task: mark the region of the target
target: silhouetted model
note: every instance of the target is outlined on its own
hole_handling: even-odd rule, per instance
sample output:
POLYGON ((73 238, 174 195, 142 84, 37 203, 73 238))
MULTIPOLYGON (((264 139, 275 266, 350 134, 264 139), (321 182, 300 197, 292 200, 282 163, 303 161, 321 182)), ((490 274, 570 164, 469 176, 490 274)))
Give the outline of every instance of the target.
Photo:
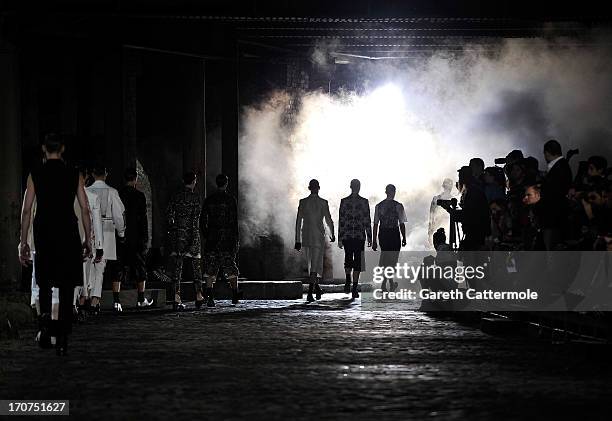
POLYGON ((146 265, 146 257, 149 237, 146 198, 144 194, 136 188, 138 177, 136 168, 127 168, 124 173, 125 186, 119 191, 119 196, 125 208, 125 242, 119 246, 120 281, 127 281, 136 285, 138 290, 137 308, 144 308, 152 305, 153 301, 145 298, 144 293, 147 276, 146 265))
POLYGON ((91 257, 91 218, 83 181, 77 170, 69 167, 62 159, 64 148, 63 139, 58 135, 47 135, 43 145, 46 161, 43 165, 35 169, 28 177, 21 218, 21 233, 19 255, 22 264, 27 265, 30 260, 30 249, 27 239, 33 202, 36 198, 37 206, 33 226, 36 255, 35 263, 36 281, 39 287, 39 297, 41 313, 41 329, 40 346, 46 348, 51 346, 50 340, 52 288, 59 288, 59 318, 55 334, 57 338, 56 347, 58 355, 66 355, 69 334, 71 330, 73 314, 72 307, 74 288, 82 283, 83 271, 83 256, 91 257), (73 205, 76 194, 80 205, 85 234, 85 242, 81 243, 77 221, 73 205))
MULTIPOLYGON (((75 288, 75 296, 74 300, 80 318, 84 318, 85 301, 91 296, 90 306, 93 314, 98 315, 100 308, 101 286, 99 284, 100 290, 92 291, 94 284, 90 282, 95 274, 95 265, 99 264, 103 257, 103 246, 102 242, 103 236, 103 230, 99 196, 85 189, 90 210, 92 230, 91 237, 91 244, 92 250, 95 250, 95 256, 86 259, 83 263, 83 268, 84 274, 82 287, 75 288)), ((79 229, 81 237, 81 241, 85 241, 85 236, 83 223, 80 219, 80 205, 75 197, 74 209, 79 221, 79 229)), ((82 169, 81 176, 86 180, 87 173, 82 169)))
POLYGON ((327 200, 322 199, 318 195, 320 188, 319 182, 313 178, 309 183, 308 189, 312 192, 309 196, 300 200, 297 214, 295 232, 295 249, 299 251, 303 246, 306 250, 309 267, 309 288, 307 298, 308 303, 314 301, 313 292, 316 288, 316 297, 320 300, 322 292, 318 283, 317 275, 323 273, 323 260, 325 244, 325 229, 323 225, 324 219, 331 233, 330 241, 335 242, 334 225, 330 213, 327 200))
MULTIPOLYGON (((390 184, 386 186, 385 192, 388 197, 376 205, 374 219, 374 239, 372 248, 376 251, 378 245, 377 238, 380 243, 381 249, 381 256, 379 262, 380 267, 395 267, 398 261, 401 247, 406 245, 406 239, 405 222, 407 221, 403 205, 395 200, 396 188, 394 185, 390 184)), ((389 279, 389 290, 394 291, 398 284, 393 281, 393 279, 389 279)), ((387 277, 382 282, 381 289, 387 292, 387 277)))
POLYGON ((350 184, 351 194, 341 200, 339 212, 339 221, 338 244, 340 248, 344 248, 345 254, 345 259, 344 264, 346 279, 344 292, 348 294, 351 290, 351 279, 352 281, 352 298, 359 298, 358 287, 360 272, 365 270, 364 244, 367 236, 368 247, 372 247, 372 233, 369 201, 359 195, 361 185, 359 180, 353 179, 350 184))
POLYGON ((193 191, 197 183, 196 173, 190 171, 184 174, 183 179, 184 188, 172 198, 167 210, 167 218, 169 241, 169 250, 174 262, 173 275, 175 283, 175 296, 173 305, 175 310, 183 310, 184 306, 181 301, 181 291, 180 287, 182 278, 184 259, 188 259, 192 267, 193 282, 196 292, 196 308, 200 308, 204 300, 202 293, 201 246, 199 223, 200 223, 201 203, 199 195, 193 191))
POLYGON ((236 262, 236 257, 239 247, 239 232, 236 200, 227 190, 229 180, 226 175, 221 174, 216 177, 217 191, 206 198, 204 202, 200 221, 202 234, 204 241, 204 261, 207 280, 206 294, 208 307, 214 307, 213 284, 217 278, 220 270, 229 282, 232 290, 232 303, 237 304, 239 300, 238 288, 237 284, 239 272, 236 262))
POLYGON ((114 311, 118 313, 122 311, 119 295, 121 284, 119 278, 120 270, 117 252, 117 242, 123 242, 125 238, 125 234, 124 205, 120 198, 118 191, 106 183, 108 173, 106 167, 102 165, 95 165, 93 172, 95 181, 91 186, 87 187, 87 191, 97 195, 100 200, 100 207, 102 219, 103 233, 102 243, 103 245, 103 258, 99 263, 95 264, 91 276, 90 283, 91 295, 96 297, 101 296, 103 277, 105 270, 109 270, 109 276, 112 282, 114 306, 114 311), (117 239, 115 233, 117 233, 117 239))

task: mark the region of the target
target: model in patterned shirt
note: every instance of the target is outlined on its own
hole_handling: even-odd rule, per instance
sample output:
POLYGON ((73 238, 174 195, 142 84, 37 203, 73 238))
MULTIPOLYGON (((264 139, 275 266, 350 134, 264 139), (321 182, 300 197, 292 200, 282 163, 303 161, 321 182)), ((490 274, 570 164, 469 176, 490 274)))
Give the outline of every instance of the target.
POLYGON ((180 287, 184 260, 188 259, 192 266, 193 280, 196 291, 196 308, 200 308, 204 300, 202 293, 201 246, 199 223, 201 208, 200 196, 194 192, 197 181, 196 173, 188 172, 183 176, 184 188, 173 197, 168 207, 167 213, 168 235, 170 254, 173 258, 174 265, 173 276, 175 283, 175 289, 174 310, 180 310, 184 309, 181 299, 181 291, 180 287))
POLYGON ((359 298, 358 285, 360 273, 365 270, 364 245, 367 237, 368 248, 372 246, 372 234, 369 201, 359 195, 361 185, 359 180, 353 179, 350 184, 351 194, 341 200, 339 212, 339 240, 338 244, 341 249, 344 248, 345 256, 344 264, 346 279, 344 290, 347 294, 351 292, 351 280, 352 282, 352 298, 359 298))
POLYGON ((204 247, 205 253, 204 259, 207 279, 206 293, 207 299, 207 306, 214 307, 213 285, 220 272, 229 283, 232 293, 232 304, 238 304, 240 295, 238 288, 239 269, 236 263, 236 258, 239 248, 239 236, 237 206, 237 201, 227 190, 229 179, 225 174, 219 174, 216 178, 217 191, 208 196, 204 202, 200 223, 200 227, 205 243, 204 247))

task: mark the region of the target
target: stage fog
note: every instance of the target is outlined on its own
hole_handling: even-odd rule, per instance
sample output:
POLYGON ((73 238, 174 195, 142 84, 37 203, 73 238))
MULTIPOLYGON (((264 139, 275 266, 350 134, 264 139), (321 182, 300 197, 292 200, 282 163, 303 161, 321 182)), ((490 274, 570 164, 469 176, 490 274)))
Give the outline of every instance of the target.
MULTIPOLYGON (((370 200, 371 208, 384 197, 385 185, 392 183, 398 188, 396 199, 404 204, 408 218, 407 250, 429 249, 428 224, 432 197, 441 192, 444 178, 456 179, 456 171, 472 157, 481 157, 491 167, 495 158, 504 156, 513 149, 522 149, 525 155, 538 158, 541 171, 546 169, 541 147, 547 139, 556 138, 567 149, 580 148, 580 154, 573 164, 596 153, 610 157, 612 132, 612 57, 607 37, 599 34, 577 40, 516 39, 484 46, 464 47, 461 53, 442 52, 419 56, 390 59, 376 59, 343 55, 343 46, 333 43, 315 50, 305 72, 318 72, 329 79, 326 85, 303 84, 297 88, 271 89, 256 103, 243 104, 240 129, 239 166, 243 245, 258 247, 262 236, 279 238, 283 245, 285 257, 293 257, 295 215, 299 199, 308 195, 307 185, 311 178, 319 179, 321 186, 320 196, 328 200, 336 227, 340 199, 348 195, 350 179, 357 178, 362 182, 362 195, 370 200), (344 82, 336 81, 341 73, 344 82)), ((342 253, 333 245, 334 276, 342 277, 342 253)))

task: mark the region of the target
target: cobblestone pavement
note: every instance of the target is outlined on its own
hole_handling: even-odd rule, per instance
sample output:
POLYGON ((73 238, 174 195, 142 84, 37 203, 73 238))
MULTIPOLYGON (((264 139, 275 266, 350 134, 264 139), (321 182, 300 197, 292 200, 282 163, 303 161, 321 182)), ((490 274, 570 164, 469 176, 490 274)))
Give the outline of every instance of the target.
POLYGON ((70 412, 81 419, 127 420, 148 419, 308 419, 518 419, 610 419, 612 365, 607 345, 541 343, 527 338, 504 338, 488 336, 474 327, 412 311, 361 311, 359 301, 351 302, 342 294, 326 294, 321 302, 306 304, 300 301, 248 302, 233 308, 228 302, 219 302, 217 309, 179 313, 153 311, 139 314, 103 315, 75 328, 68 357, 61 358, 37 348, 30 338, 0 342, 0 399, 71 399, 70 412))

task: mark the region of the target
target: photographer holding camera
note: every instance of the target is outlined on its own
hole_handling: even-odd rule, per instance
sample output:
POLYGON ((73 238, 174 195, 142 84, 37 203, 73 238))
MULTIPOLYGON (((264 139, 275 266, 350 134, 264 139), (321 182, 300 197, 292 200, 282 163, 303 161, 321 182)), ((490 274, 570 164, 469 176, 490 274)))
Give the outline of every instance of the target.
MULTIPOLYGON (((475 266, 479 264, 480 260, 477 254, 469 252, 481 250, 484 247, 485 239, 490 232, 490 216, 487 198, 484 192, 482 183, 474 177, 472 169, 467 165, 458 170, 459 179, 457 185, 458 190, 461 194, 460 209, 456 209, 456 204, 455 200, 447 201, 438 200, 438 204, 446 209, 449 213, 451 217, 451 237, 453 237, 452 231, 454 228, 453 223, 460 222, 464 236, 458 247, 462 255, 461 259, 466 266, 475 266)), ((472 284, 469 286, 473 288, 477 286, 472 284)))
POLYGON ((464 237, 460 245, 460 250, 477 250, 481 249, 485 241, 485 237, 490 233, 490 217, 487 199, 480 183, 476 180, 470 167, 465 166, 458 170, 459 179, 458 184, 458 188, 461 193, 460 210, 455 210, 453 216, 457 221, 461 223, 464 237))

